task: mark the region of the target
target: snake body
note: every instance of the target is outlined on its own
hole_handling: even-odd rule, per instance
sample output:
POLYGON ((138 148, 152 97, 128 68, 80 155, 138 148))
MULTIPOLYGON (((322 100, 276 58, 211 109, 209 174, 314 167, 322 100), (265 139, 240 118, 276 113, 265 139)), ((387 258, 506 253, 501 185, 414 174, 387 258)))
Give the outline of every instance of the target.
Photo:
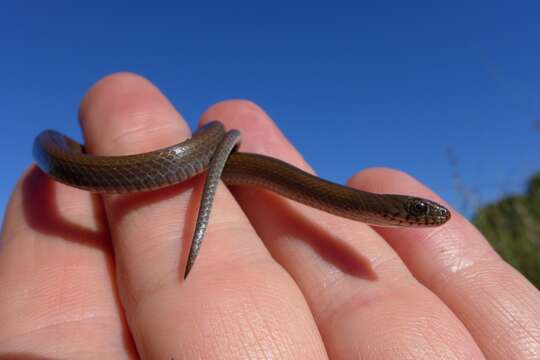
POLYGON ((229 185, 261 187, 306 205, 343 217, 379 226, 394 226, 425 227, 442 225, 451 218, 450 211, 433 201, 412 196, 393 194, 376 194, 336 184, 308 173, 280 160, 262 155, 235 151, 240 134, 234 130, 227 132, 220 122, 211 122, 197 131, 193 137, 181 143, 146 153, 122 156, 94 156, 87 154, 83 145, 54 130, 46 130, 39 134, 34 141, 33 153, 38 166, 46 173, 61 183, 97 193, 121 193, 149 191, 177 184, 207 170, 207 177, 186 269, 186 277, 192 267, 199 250, 209 218, 215 192, 220 179, 229 185))

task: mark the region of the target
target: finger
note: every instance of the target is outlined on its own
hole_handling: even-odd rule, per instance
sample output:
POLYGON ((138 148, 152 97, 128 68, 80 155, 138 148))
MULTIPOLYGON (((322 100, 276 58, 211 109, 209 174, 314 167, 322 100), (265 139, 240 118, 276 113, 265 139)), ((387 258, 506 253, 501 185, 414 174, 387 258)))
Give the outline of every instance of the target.
MULTIPOLYGON (((171 358, 246 357, 260 353, 278 356, 300 357, 299 351, 309 354, 309 358, 318 358, 324 354, 324 349, 304 300, 293 281, 276 265, 258 239, 236 203, 223 186, 218 189, 207 234, 197 261, 187 281, 183 280, 185 261, 193 230, 193 225, 200 196, 200 177, 179 185, 151 193, 104 197, 115 251, 119 286, 130 327, 141 356, 147 358, 171 358), (297 316, 295 321, 288 321, 291 311, 297 316)), ((113 155, 138 153, 178 143, 189 135, 184 121, 160 92, 146 80, 130 74, 119 74, 104 79, 90 91, 81 108, 81 118, 89 150, 95 153, 113 155)))
MULTIPOLYGON (((540 333, 540 298, 537 290, 519 273, 500 258, 478 230, 457 212, 452 210, 453 216, 447 225, 437 228, 414 231, 403 229, 378 229, 405 262, 415 277, 444 301, 463 322, 469 330, 487 358, 494 359, 529 358, 533 354, 540 354, 540 343, 537 338, 540 333)), ((359 174, 351 180, 351 184, 370 191, 395 192, 407 191, 425 197, 439 200, 435 194, 411 177, 398 171, 387 169, 370 169, 359 174)))
POLYGON ((14 358, 19 354, 31 354, 36 357, 65 358, 79 353, 93 358, 105 353, 118 358, 128 356, 133 350, 119 307, 119 302, 111 284, 113 277, 112 256, 106 222, 101 203, 96 196, 55 182, 33 165, 19 181, 10 199, 0 240, 0 354, 9 354, 14 358))
MULTIPOLYGON (((336 217, 292 202, 265 191, 237 187, 233 192, 272 254, 297 281, 311 307, 331 358, 400 358, 417 357, 480 358, 481 354, 463 325, 441 301, 415 281, 399 258, 380 236, 367 225, 336 217)), ((215 119, 223 120, 229 128, 239 128, 243 135, 240 151, 264 153, 308 170, 309 168, 264 112, 254 104, 244 101, 227 101, 214 106, 203 115, 202 123, 215 119)))

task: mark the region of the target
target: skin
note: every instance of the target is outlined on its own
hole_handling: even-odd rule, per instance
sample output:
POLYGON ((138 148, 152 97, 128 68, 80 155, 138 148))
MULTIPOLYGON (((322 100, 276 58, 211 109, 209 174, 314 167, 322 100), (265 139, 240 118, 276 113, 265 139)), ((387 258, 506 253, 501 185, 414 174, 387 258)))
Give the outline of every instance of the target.
MULTIPOLYGON (((269 358, 300 359, 419 359, 530 359, 540 357, 540 294, 524 277, 499 258, 479 232, 453 209, 451 222, 437 229, 382 229, 335 217, 260 190, 220 186, 202 251, 188 279, 183 282, 183 272, 202 185, 201 176, 174 187, 146 194, 99 196, 58 184, 32 166, 21 178, 8 205, 0 241, 0 359, 75 358, 228 359, 269 358)), ((99 81, 83 99, 79 116, 88 150, 96 154, 118 155, 143 152, 177 142, 191 135, 186 123, 156 87, 141 77, 131 74, 115 74, 99 81)), ((242 150, 267 154, 312 171, 263 110, 251 102, 237 100, 221 102, 209 108, 201 118, 201 125, 215 118, 243 132, 242 150)), ((412 177, 395 170, 379 168, 365 170, 352 177, 348 185, 369 191, 412 194, 443 201, 412 177)))

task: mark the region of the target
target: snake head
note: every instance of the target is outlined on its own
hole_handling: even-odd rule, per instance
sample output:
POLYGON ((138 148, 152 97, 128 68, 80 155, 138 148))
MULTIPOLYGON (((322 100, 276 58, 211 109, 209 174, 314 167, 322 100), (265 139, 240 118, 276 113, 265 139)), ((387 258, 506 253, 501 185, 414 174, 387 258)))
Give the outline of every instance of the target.
POLYGON ((404 208, 406 216, 403 220, 408 224, 412 220, 419 226, 435 226, 443 224, 449 220, 451 216, 450 211, 445 207, 433 201, 416 197, 407 196, 404 204, 404 208))
MULTIPOLYGON (((425 227, 438 226, 447 222, 451 217, 450 211, 445 207, 433 201, 427 199, 404 195, 386 194, 380 203, 383 207, 378 214, 383 216, 385 221, 391 224, 390 226, 425 227)), ((385 225, 386 224, 376 221, 375 224, 385 225)))

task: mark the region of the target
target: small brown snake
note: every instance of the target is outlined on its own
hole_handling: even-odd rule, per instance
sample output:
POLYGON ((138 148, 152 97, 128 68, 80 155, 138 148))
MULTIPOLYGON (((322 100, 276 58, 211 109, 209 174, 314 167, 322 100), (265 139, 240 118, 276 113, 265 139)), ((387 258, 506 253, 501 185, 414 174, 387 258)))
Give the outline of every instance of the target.
POLYGON ((255 186, 264 188, 301 203, 343 217, 379 226, 399 226, 418 227, 439 226, 449 220, 451 215, 448 209, 430 200, 404 195, 370 193, 336 184, 315 176, 277 159, 261 155, 234 151, 240 136, 238 131, 226 131, 220 122, 211 122, 197 131, 192 138, 178 144, 146 153, 123 156, 93 156, 86 153, 84 146, 62 134, 52 130, 43 131, 35 138, 33 151, 36 162, 43 171, 61 183, 89 191, 101 193, 121 193, 147 191, 174 185, 207 170, 207 176, 186 268, 185 277, 190 272, 199 251, 208 222, 216 189, 220 179, 229 185, 255 186))

